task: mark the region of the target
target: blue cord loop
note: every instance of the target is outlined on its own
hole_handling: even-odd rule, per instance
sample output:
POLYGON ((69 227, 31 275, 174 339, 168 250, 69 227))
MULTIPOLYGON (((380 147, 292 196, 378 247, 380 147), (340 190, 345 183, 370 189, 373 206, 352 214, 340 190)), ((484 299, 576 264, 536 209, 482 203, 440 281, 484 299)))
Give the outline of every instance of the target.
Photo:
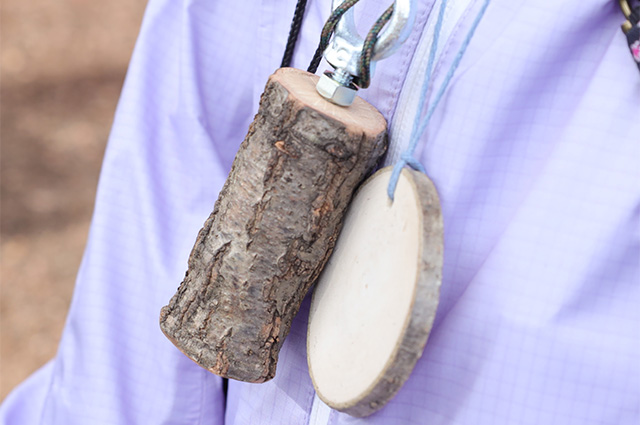
POLYGON ((423 173, 426 173, 424 168, 420 162, 414 157, 415 149, 435 110, 442 98, 471 40, 491 0, 485 0, 455 57, 443 81, 427 111, 423 119, 420 121, 426 102, 426 95, 431 82, 432 74, 438 42, 440 37, 444 15, 446 8, 447 0, 442 0, 434 30, 434 35, 430 50, 424 82, 421 88, 418 112, 414 121, 409 146, 394 166, 390 179, 388 187, 388 196, 393 201, 395 191, 401 171, 407 165, 414 169, 423 173))

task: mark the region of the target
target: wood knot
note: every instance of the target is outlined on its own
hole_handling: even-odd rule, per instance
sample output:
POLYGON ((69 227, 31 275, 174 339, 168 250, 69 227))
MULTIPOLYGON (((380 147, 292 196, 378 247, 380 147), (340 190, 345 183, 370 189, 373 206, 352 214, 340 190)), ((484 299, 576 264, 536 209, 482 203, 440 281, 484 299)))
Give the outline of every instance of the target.
POLYGON ((332 143, 325 146, 325 151, 335 158, 341 160, 345 160, 349 159, 352 155, 352 153, 346 149, 346 147, 341 143, 332 143))
POLYGON ((293 152, 285 146, 285 142, 281 140, 282 141, 278 141, 274 144, 277 150, 293 158, 298 158, 297 154, 293 152))

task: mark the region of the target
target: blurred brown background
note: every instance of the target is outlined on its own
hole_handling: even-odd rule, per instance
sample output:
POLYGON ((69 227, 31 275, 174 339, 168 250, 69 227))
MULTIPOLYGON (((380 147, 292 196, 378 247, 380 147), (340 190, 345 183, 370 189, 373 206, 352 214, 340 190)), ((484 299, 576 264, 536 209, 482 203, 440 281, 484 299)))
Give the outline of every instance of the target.
POLYGON ((11 389, 51 358, 55 353, 70 301, 87 234, 103 152, 128 63, 139 28, 146 0, 3 0, 1 13, 0 184, 0 262, 0 400, 4 399, 11 389))

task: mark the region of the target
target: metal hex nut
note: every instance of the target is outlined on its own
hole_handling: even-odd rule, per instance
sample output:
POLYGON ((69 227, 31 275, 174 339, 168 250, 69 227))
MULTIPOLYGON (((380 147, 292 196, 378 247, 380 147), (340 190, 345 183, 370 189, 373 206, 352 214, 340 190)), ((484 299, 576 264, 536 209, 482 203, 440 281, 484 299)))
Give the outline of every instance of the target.
POLYGON ((328 100, 335 104, 342 106, 349 106, 355 98, 356 92, 355 86, 350 83, 350 87, 345 86, 331 78, 331 76, 327 74, 323 74, 320 78, 316 86, 318 93, 328 100))

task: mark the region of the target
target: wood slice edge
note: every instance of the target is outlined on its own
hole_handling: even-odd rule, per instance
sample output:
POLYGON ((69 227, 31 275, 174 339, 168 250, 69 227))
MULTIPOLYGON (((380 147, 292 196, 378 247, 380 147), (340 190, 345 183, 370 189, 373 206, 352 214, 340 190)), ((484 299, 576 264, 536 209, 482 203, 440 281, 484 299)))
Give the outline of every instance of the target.
MULTIPOLYGON (((411 314, 407 317, 402 335, 391 356, 380 374, 364 392, 364 396, 342 403, 334 403, 326 399, 318 389, 309 363, 308 365, 309 373, 317 395, 326 404, 334 409, 356 417, 366 417, 383 408, 396 394, 409 377, 422 354, 432 328, 437 309, 442 278, 443 252, 443 223, 438 193, 433 183, 425 174, 404 168, 401 174, 407 178, 417 196, 418 208, 423 214, 419 217, 422 230, 419 251, 420 265, 415 288, 411 303, 411 314), (432 217, 431 223, 426 223, 425 217, 432 217)), ((380 174, 389 173, 393 168, 389 166, 379 170, 365 181, 361 187, 380 174)), ((307 331, 307 351, 310 338, 307 331)))

